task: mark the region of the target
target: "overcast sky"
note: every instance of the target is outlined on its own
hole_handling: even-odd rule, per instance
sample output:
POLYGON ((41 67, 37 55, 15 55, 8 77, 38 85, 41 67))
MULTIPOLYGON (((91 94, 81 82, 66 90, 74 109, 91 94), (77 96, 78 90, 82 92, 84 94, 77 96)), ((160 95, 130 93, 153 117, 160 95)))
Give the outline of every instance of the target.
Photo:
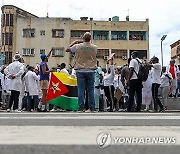
POLYGON ((149 19, 150 35, 150 57, 155 55, 161 58, 160 41, 162 35, 166 34, 167 38, 163 41, 164 63, 166 66, 169 62, 170 58, 170 45, 176 41, 180 39, 180 1, 178 0, 88 0, 90 1, 84 0, 1 0, 2 5, 14 5, 40 17, 45 17, 48 9, 49 17, 70 17, 73 19, 78 19, 83 16, 92 17, 95 19, 106 20, 110 17, 115 16, 119 16, 120 20, 124 20, 129 11, 130 20, 144 20, 147 18, 149 19))

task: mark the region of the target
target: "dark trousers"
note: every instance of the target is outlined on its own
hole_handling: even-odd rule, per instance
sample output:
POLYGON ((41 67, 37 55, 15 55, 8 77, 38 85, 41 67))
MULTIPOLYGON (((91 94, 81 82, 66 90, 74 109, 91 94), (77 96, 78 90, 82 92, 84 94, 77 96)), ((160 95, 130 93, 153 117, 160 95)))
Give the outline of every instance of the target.
POLYGON ((142 102, 142 86, 143 88, 142 83, 143 82, 137 79, 132 79, 131 81, 130 79, 129 92, 129 97, 127 111, 130 111, 128 112, 132 111, 132 107, 133 107, 135 92, 136 94, 136 100, 137 98, 136 103, 137 101, 136 111, 140 111, 141 110, 142 102))
POLYGON ((104 111, 104 95, 102 93, 99 97, 99 111, 104 111))
POLYGON ((110 110, 113 110, 114 102, 113 103, 114 93, 114 86, 112 85, 110 86, 104 86, 105 97, 106 96, 108 100, 108 101, 110 104, 109 103, 110 107, 110 110))
POLYGON ((160 85, 161 84, 153 83, 152 86, 152 95, 154 103, 154 109, 156 112, 158 108, 158 104, 160 108, 161 108, 162 110, 163 106, 161 102, 158 97, 158 89, 160 85))
POLYGON ((14 103, 13 107, 13 111, 14 110, 18 109, 18 105, 20 92, 19 91, 11 90, 11 92, 9 104, 9 109, 11 109, 13 103, 14 103))

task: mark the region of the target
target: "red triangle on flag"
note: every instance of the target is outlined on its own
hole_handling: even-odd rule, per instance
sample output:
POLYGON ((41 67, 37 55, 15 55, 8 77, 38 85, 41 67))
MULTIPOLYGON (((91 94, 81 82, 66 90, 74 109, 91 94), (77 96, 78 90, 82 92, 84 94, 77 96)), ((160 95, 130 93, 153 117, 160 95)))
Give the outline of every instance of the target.
POLYGON ((52 73, 51 76, 48 90, 46 100, 47 101, 54 99, 55 99, 55 98, 67 93, 69 91, 67 87, 52 73))

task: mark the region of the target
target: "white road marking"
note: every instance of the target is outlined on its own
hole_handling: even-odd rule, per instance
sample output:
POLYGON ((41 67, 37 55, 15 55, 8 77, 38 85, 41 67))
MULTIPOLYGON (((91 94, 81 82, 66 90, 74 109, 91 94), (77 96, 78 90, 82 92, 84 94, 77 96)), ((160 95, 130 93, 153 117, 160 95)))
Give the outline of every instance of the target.
POLYGON ((161 120, 165 119, 169 120, 167 119, 179 120, 180 118, 180 116, 148 116, 150 115, 144 116, 137 115, 135 116, 111 116, 113 115, 109 116, 95 116, 97 115, 91 116, 85 115, 79 116, 75 116, 75 118, 72 114, 72 116, 55 116, 55 118, 52 114, 52 116, 47 116, 37 117, 33 116, 19 117, 20 116, 12 117, 4 116, 6 117, 0 117, 0 119, 19 119, 24 120, 22 119, 26 120, 30 119, 43 120, 59 120, 63 119, 68 120, 72 119, 77 120, 83 120, 85 119, 90 120, 107 119, 122 120, 120 119, 125 120, 129 120, 133 119, 135 120, 140 119, 145 120, 149 119, 154 120, 152 119, 159 120, 157 119, 161 120))
POLYGON ((173 145, 180 145, 180 127, 175 127, 159 126, 161 127, 153 126, 118 126, 83 126, 29 126, 0 126, 1 134, 0 140, 0 144, 24 144, 47 145, 97 145, 96 140, 98 135, 103 132, 110 132, 112 137, 112 138, 117 137, 141 137, 139 138, 145 137, 143 138, 150 137, 170 137, 168 138, 175 137, 177 142, 173 145))

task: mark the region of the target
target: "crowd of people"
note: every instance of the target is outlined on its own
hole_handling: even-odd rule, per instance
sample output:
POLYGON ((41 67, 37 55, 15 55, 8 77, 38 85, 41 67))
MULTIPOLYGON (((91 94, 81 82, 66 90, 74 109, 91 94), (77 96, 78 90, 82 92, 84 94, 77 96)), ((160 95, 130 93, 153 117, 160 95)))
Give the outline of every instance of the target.
MULTIPOLYGON (((125 66, 116 66, 114 63, 114 54, 111 54, 108 58, 105 71, 102 69, 96 57, 97 51, 97 47, 91 43, 91 34, 87 31, 83 37, 83 43, 75 41, 67 47, 66 51, 75 54, 74 59, 75 62, 73 67, 68 71, 65 63, 61 63, 56 70, 58 72, 62 72, 77 78, 78 100, 79 107, 78 112, 100 112, 105 111, 112 112, 116 111, 133 112, 149 111, 158 112, 163 112, 168 109, 168 99, 169 97, 173 98, 180 97, 180 65, 176 66, 175 64, 175 60, 172 59, 167 67, 162 67, 158 58, 154 56, 149 63, 138 58, 138 52, 134 51, 125 66), (142 69, 146 69, 146 78, 141 78, 142 73, 142 69)), ((48 60, 53 49, 47 54, 49 55, 41 54, 41 63, 35 67, 26 65, 20 54, 16 53, 13 58, 13 62, 7 66, 2 66, 0 76, 1 83, 0 96, 1 108, 9 112, 13 111, 18 112, 26 111, 30 112, 35 111, 39 112, 58 111, 66 111, 58 106, 49 105, 46 99, 50 75, 54 70, 48 68, 48 60)))

